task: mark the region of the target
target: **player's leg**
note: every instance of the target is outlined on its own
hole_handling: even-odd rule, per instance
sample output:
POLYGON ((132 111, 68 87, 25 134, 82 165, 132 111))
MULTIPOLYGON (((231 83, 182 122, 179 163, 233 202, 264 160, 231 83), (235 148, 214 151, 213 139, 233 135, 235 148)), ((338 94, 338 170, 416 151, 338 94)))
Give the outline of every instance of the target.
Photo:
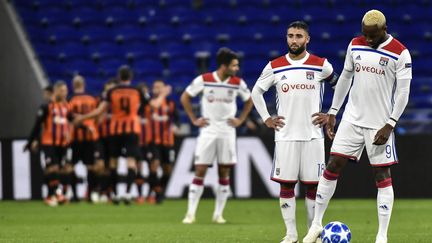
POLYGON ((183 218, 183 223, 187 224, 191 224, 195 222, 195 216, 199 202, 204 190, 204 178, 206 174, 208 166, 212 164, 215 159, 216 153, 216 138, 208 138, 199 136, 197 140, 197 145, 195 151, 195 159, 194 163, 195 173, 194 177, 189 187, 188 196, 188 206, 186 215, 184 219, 183 218))
POLYGON ((124 145, 126 149, 127 163, 128 172, 127 177, 127 185, 126 189, 125 202, 126 204, 130 204, 131 196, 131 188, 135 180, 137 173, 137 162, 136 158, 139 157, 140 150, 139 145, 139 139, 138 135, 133 133, 134 134, 131 134, 125 135, 124 139, 124 145))
POLYGON ((45 168, 45 178, 48 189, 48 194, 46 200, 45 198, 45 203, 50 206, 57 206, 58 204, 56 196, 56 191, 58 187, 59 183, 60 162, 56 155, 55 154, 53 146, 43 146, 42 149, 44 154, 46 167, 45 168))
POLYGON ((120 157, 122 147, 121 147, 119 143, 120 138, 119 134, 114 136, 110 136, 108 139, 109 157, 108 169, 109 167, 110 181, 109 186, 111 193, 112 193, 111 198, 114 204, 118 204, 117 191, 118 176, 117 172, 118 160, 119 155, 120 157))
POLYGON ((365 129, 365 133, 366 147, 369 159, 372 166, 375 180, 378 192, 377 193, 377 205, 378 221, 379 225, 376 240, 377 243, 383 243, 387 242, 387 234, 393 207, 394 197, 390 166, 399 162, 398 161, 395 145, 394 136, 392 133, 385 145, 374 145, 372 144, 376 134, 377 130, 371 129, 365 129))
POLYGON ((232 136, 228 136, 216 139, 216 155, 218 162, 219 184, 216 194, 215 210, 213 216, 213 221, 217 223, 225 223, 226 221, 223 217, 223 211, 225 207, 228 198, 230 194, 230 175, 231 167, 235 165, 237 161, 236 146, 236 138, 234 134, 232 136))
POLYGON ((293 183, 280 183, 280 195, 279 199, 281 212, 286 228, 286 234, 282 242, 297 242, 298 236, 296 225, 296 201, 294 189, 296 184, 295 182, 293 183))
POLYGON ((378 218, 379 226, 377 235, 376 242, 382 243, 387 242, 387 234, 394 202, 394 195, 391 176, 390 167, 375 167, 373 168, 375 179, 376 185, 378 189, 377 198, 378 218))
POLYGON ((216 194, 215 207, 213 215, 213 221, 217 223, 224 223, 226 222, 224 218, 223 217, 223 212, 227 201, 230 194, 230 177, 231 165, 226 165, 220 164, 218 165, 219 185, 216 192, 216 194))
POLYGON ((173 147, 167 146, 163 146, 162 161, 161 160, 163 173, 161 180, 161 185, 164 191, 166 190, 166 187, 168 183, 171 176, 172 171, 174 162, 175 162, 175 151, 173 147))
POLYGON ((137 187, 138 196, 135 201, 136 201, 137 204, 143 204, 145 201, 143 195, 143 186, 145 182, 144 178, 142 175, 142 169, 145 162, 143 155, 145 154, 143 148, 141 148, 141 152, 140 157, 141 158, 137 159, 137 174, 135 179, 135 183, 137 187))
POLYGON ((314 218, 307 234, 302 241, 308 243, 314 243, 319 236, 322 230, 322 222, 324 214, 335 191, 337 183, 337 180, 342 170, 346 165, 349 160, 357 161, 357 157, 359 159, 364 148, 365 141, 364 140, 362 128, 356 126, 348 122, 342 121, 339 127, 332 145, 330 156, 327 166, 319 180, 319 183, 317 189, 315 204, 314 218))
POLYGON ((307 225, 309 229, 313 221, 314 216, 316 195, 319 178, 323 173, 325 166, 325 157, 324 138, 317 138, 310 141, 299 142, 302 144, 301 153, 300 172, 299 174, 301 182, 305 185, 306 192, 305 203, 307 214, 307 225))
POLYGON ((281 212, 286 228, 285 236, 282 242, 297 242, 298 238, 298 234, 296 226, 296 201, 294 189, 299 177, 300 169, 300 165, 302 154, 301 155, 302 142, 290 141, 277 141, 275 144, 275 148, 272 172, 271 173, 271 179, 280 184, 280 189, 279 204, 281 212))

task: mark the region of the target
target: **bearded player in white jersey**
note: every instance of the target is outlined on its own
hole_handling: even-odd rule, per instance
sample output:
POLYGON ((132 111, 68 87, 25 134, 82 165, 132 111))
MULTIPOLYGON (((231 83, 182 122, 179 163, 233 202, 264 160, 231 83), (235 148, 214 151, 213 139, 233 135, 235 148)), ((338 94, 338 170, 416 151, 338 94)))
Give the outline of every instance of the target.
POLYGON ((386 20, 384 14, 376 10, 371 10, 364 15, 362 22, 362 36, 354 38, 348 47, 343 71, 338 82, 330 111, 326 114, 321 114, 314 122, 323 124, 327 122, 326 131, 328 136, 334 140, 331 150, 331 155, 325 171, 319 182, 315 207, 315 216, 311 227, 302 242, 309 243, 315 242, 322 231, 322 221, 324 213, 335 190, 339 175, 349 160, 357 161, 365 147, 373 170, 376 184, 378 189, 377 200, 378 221, 379 225, 375 243, 387 243, 387 233, 393 206, 394 196, 390 169, 391 165, 398 163, 395 147, 395 141, 393 130, 408 101, 410 84, 412 76, 411 58, 408 50, 397 40, 387 33, 386 20), (336 135, 334 134, 335 116, 341 107, 349 90, 350 90, 349 99, 336 135))
POLYGON ((236 148, 236 127, 240 126, 246 119, 253 105, 248 88, 245 81, 235 75, 239 70, 239 61, 238 57, 234 52, 227 48, 221 48, 218 52, 216 57, 218 68, 215 72, 206 73, 195 78, 182 95, 181 102, 193 125, 200 127, 200 131, 197 141, 194 164, 195 170, 195 176, 189 188, 188 197, 188 207, 186 215, 183 221, 184 224, 191 224, 195 222, 195 216, 198 205, 204 189, 204 179, 207 169, 216 159, 218 164, 219 184, 216 194, 216 202, 213 217, 213 222, 221 224, 227 222, 223 217, 223 212, 225 205, 230 193, 230 180, 229 178, 231 166, 235 165, 237 159, 236 148), (191 99, 202 93, 201 102, 201 117, 197 117, 192 110, 191 99), (242 111, 238 118, 236 117, 237 109, 236 97, 239 96, 245 104, 242 111))
POLYGON ((310 40, 308 25, 300 20, 290 24, 287 29, 287 40, 289 53, 273 60, 266 65, 261 75, 258 79, 252 91, 252 98, 255 106, 262 119, 269 128, 275 129, 275 145, 274 162, 271 174, 271 180, 280 183, 280 207, 286 227, 286 235, 282 242, 287 243, 299 242, 295 219, 296 205, 294 189, 297 182, 299 181, 306 186, 306 205, 309 227, 313 218, 313 209, 319 177, 325 167, 324 144, 323 132, 321 127, 312 123, 313 116, 317 115, 321 110, 322 101, 324 90, 324 82, 329 82, 333 87, 336 83, 338 77, 333 71, 332 65, 326 59, 308 53, 306 47, 310 40), (271 117, 267 109, 263 94, 272 86, 276 87, 277 105, 277 116, 271 117))

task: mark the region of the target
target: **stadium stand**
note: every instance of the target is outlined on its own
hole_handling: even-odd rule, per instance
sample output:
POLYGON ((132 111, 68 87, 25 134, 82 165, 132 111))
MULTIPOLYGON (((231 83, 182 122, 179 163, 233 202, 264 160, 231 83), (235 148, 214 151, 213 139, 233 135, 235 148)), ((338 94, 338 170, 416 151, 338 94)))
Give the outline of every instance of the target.
MULTIPOLYGON (((50 80, 70 80, 75 73, 83 74, 90 83, 89 91, 96 94, 101 90, 102 83, 112 76, 120 64, 128 63, 135 69, 137 81, 151 82, 159 77, 165 79, 175 87, 175 98, 198 73, 215 68, 214 54, 219 47, 227 46, 241 53, 242 59, 242 75, 251 87, 267 61, 276 56, 286 52, 285 34, 287 23, 300 19, 310 23, 312 41, 309 47, 310 51, 326 57, 332 62, 336 70, 341 71, 346 47, 351 38, 359 34, 361 16, 367 10, 374 8, 382 10, 387 16, 390 33, 401 40, 410 49, 413 59, 413 77, 411 99, 398 132, 432 132, 432 74, 429 67, 432 62, 432 27, 432 2, 427 0, 408 1, 394 0, 375 1, 367 0, 344 1, 340 0, 293 1, 273 0, 222 0, 218 1, 158 0, 98 0, 94 1, 80 0, 38 0, 34 1, 22 0, 13 0, 14 4, 36 52, 50 80), (357 7, 358 11, 352 12, 352 5, 357 7)), ((327 92, 323 107, 329 107, 331 92, 327 92)))

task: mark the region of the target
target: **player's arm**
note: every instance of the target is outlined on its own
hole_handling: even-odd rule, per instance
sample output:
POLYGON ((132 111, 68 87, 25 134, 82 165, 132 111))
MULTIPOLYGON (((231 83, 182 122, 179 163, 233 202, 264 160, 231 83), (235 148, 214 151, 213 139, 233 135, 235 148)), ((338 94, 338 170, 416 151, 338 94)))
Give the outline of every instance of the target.
POLYGON ((271 67, 270 62, 263 70, 252 90, 251 97, 256 110, 262 119, 265 123, 267 127, 275 129, 277 131, 285 125, 283 121, 284 117, 280 116, 271 117, 268 111, 265 100, 263 95, 270 87, 274 85, 275 80, 273 71, 271 67))
POLYGON ((405 108, 408 103, 410 90, 410 86, 412 75, 411 58, 408 49, 402 52, 397 64, 396 77, 396 89, 395 93, 393 110, 387 122, 381 129, 377 131, 373 144, 377 145, 381 145, 385 144, 390 136, 392 131, 403 112, 405 108))
MULTIPOLYGON (((322 74, 324 78, 321 82, 325 82, 331 85, 332 89, 335 89, 339 76, 334 70, 332 66, 328 61, 327 59, 326 59, 323 65, 323 67, 322 74)), ((326 125, 328 121, 329 115, 329 114, 321 112, 319 112, 312 114, 313 121, 311 122, 315 125, 319 125, 317 126, 322 127, 326 125)))
POLYGON ((243 109, 242 110, 238 118, 232 118, 228 120, 228 124, 233 127, 239 127, 247 118, 253 106, 253 103, 251 97, 251 93, 247 86, 247 85, 242 79, 240 85, 239 90, 239 94, 242 99, 244 103, 243 109))
POLYGON ((160 94, 155 98, 150 100, 150 105, 155 108, 159 108, 163 102, 166 98, 166 97, 170 95, 172 91, 172 89, 171 85, 165 85, 163 89, 162 89, 160 94))
POLYGON ((37 114, 37 117, 34 124, 29 137, 28 138, 26 145, 24 147, 24 151, 26 151, 30 149, 34 153, 37 149, 39 144, 39 139, 42 125, 48 113, 48 104, 44 104, 39 107, 37 114))
POLYGON ((92 119, 102 115, 103 113, 107 111, 108 107, 108 101, 103 100, 100 104, 99 104, 97 108, 90 112, 86 114, 82 115, 75 115, 73 122, 76 125, 87 119, 92 119))
POLYGON ((201 76, 195 79, 186 89, 182 94, 180 98, 180 100, 184 109, 187 114, 193 125, 200 127, 203 127, 208 125, 209 123, 208 119, 203 117, 197 118, 193 111, 191 99, 203 91, 204 87, 204 83, 201 76))

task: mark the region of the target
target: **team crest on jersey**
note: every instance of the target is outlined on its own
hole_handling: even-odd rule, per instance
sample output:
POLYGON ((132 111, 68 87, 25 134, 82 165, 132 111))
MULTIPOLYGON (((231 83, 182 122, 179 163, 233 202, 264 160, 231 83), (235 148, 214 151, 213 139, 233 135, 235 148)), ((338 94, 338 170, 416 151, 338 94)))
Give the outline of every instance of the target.
POLYGON ((228 96, 233 96, 234 92, 233 90, 229 89, 228 92, 228 96))
POLYGON ((387 66, 388 64, 389 58, 383 57, 381 57, 379 63, 381 66, 387 66))
POLYGON ((308 71, 306 73, 306 78, 309 80, 313 80, 314 78, 314 72, 308 71))

